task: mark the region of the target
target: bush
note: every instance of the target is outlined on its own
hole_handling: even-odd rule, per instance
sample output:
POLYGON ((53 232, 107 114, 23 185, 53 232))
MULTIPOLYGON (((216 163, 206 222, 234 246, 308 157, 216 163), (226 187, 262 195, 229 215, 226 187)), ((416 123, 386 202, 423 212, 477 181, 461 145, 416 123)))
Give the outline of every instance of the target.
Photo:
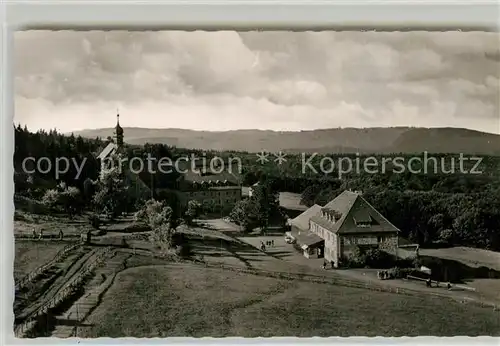
POLYGON ((392 268, 387 271, 389 278, 394 279, 401 279, 405 278, 409 275, 416 275, 417 271, 416 269, 412 268, 403 268, 395 267, 393 268, 392 268))
POLYGON ((342 264, 343 267, 356 268, 363 268, 367 267, 372 268, 390 268, 396 265, 397 259, 393 256, 388 253, 377 248, 369 249, 363 249, 357 245, 353 250, 353 252, 347 256, 341 258, 342 264))
POLYGON ((365 265, 361 260, 360 262, 360 258, 355 255, 351 254, 347 256, 341 256, 339 259, 339 267, 350 268, 361 268, 365 267, 365 265))
POLYGON ((42 203, 51 209, 60 209, 66 212, 71 216, 81 210, 82 204, 81 195, 79 190, 75 187, 71 187, 62 186, 65 188, 62 190, 54 189, 50 189, 46 191, 42 198, 42 203))
POLYGON ((136 222, 147 222, 147 216, 145 208, 139 210, 134 214, 134 218, 136 222))
POLYGON ((456 237, 455 232, 451 229, 444 229, 439 232, 438 239, 439 242, 447 245, 452 244, 454 240, 456 237))
POLYGON ((190 224, 192 223, 193 219, 198 218, 200 215, 202 210, 202 206, 198 201, 194 200, 190 200, 187 206, 187 210, 185 214, 186 221, 189 225, 190 224))
POLYGON ((42 198, 42 203, 47 206, 47 207, 52 209, 58 206, 61 200, 61 196, 60 192, 56 189, 51 189, 47 190, 42 198))

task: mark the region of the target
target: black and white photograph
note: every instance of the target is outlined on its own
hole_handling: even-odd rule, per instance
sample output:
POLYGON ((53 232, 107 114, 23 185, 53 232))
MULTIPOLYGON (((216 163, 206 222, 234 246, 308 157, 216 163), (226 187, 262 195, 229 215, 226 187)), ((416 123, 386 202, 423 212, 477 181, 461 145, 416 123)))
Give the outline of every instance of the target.
POLYGON ((421 31, 329 30, 325 31, 19 30, 13 38, 14 150, 14 333, 17 338, 319 337, 500 336, 500 34, 486 31, 421 31))

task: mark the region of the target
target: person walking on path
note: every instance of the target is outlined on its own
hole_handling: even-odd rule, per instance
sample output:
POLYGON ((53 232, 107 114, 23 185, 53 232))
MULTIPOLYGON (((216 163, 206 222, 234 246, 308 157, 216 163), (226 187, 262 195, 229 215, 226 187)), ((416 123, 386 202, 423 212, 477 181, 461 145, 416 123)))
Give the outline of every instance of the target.
POLYGON ((60 230, 59 235, 59 240, 63 240, 64 235, 62 230, 60 230))

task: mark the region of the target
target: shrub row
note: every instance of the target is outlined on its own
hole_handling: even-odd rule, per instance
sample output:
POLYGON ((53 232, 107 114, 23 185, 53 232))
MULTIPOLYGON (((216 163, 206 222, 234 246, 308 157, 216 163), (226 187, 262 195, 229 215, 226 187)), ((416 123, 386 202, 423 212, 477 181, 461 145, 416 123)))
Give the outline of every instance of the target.
POLYGON ((400 279, 407 278, 407 276, 412 275, 414 276, 419 275, 420 272, 417 269, 413 268, 403 268, 395 267, 388 270, 385 270, 377 272, 377 275, 379 279, 400 279))

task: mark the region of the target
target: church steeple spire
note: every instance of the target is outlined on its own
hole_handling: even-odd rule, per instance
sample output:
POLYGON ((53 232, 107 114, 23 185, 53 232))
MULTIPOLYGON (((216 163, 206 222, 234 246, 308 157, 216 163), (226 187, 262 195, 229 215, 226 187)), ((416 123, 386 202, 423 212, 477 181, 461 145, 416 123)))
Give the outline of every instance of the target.
POLYGON ((123 130, 119 123, 119 118, 120 116, 118 110, 117 111, 117 123, 115 129, 115 133, 114 133, 117 146, 120 148, 123 146, 123 130))

